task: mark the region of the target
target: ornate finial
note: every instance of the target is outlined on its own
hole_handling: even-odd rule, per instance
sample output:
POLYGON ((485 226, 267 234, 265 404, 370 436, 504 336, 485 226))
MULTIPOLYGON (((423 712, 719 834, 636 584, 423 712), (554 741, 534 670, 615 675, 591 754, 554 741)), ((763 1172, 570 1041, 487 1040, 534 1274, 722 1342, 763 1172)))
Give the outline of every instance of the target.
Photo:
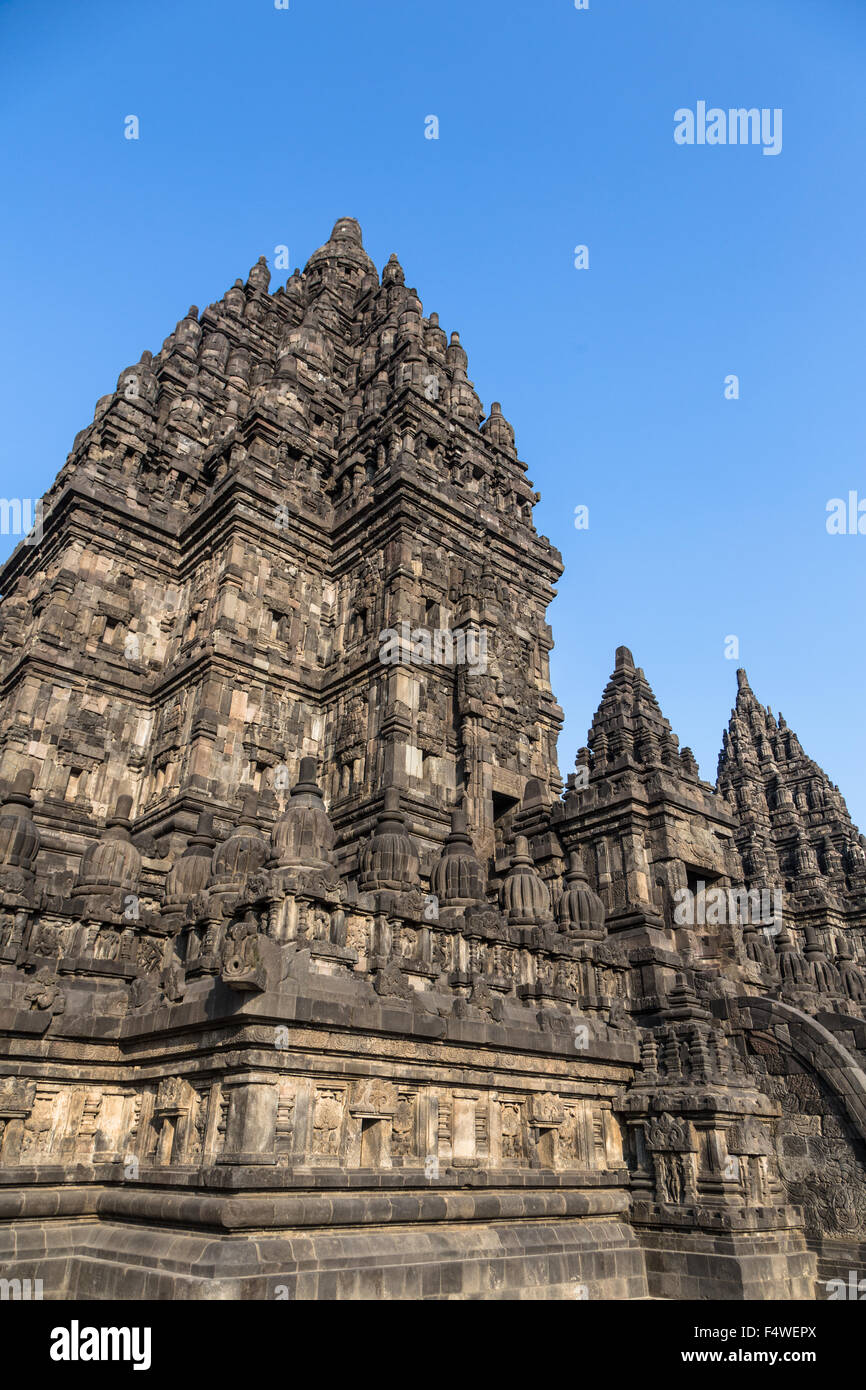
POLYGON ((162 912, 168 916, 181 909, 197 894, 208 886, 211 875, 211 860, 215 842, 213 830, 213 813, 209 811, 200 811, 196 831, 190 838, 187 847, 171 868, 167 877, 162 912))
POLYGON ((249 270, 248 281, 256 290, 267 291, 270 283, 270 270, 268 266, 266 257, 261 255, 254 266, 249 270))
POLYGON ((387 264, 384 269, 382 275, 382 281, 383 285, 403 285, 405 282, 404 272, 395 253, 392 253, 387 264))
POLYGON ((202 811, 199 815, 195 835, 191 838, 190 843, 195 843, 212 841, 213 837, 213 813, 209 811, 202 811))
POLYGON ((621 670, 632 671, 635 669, 633 656, 630 650, 625 646, 621 646, 616 649, 615 662, 615 671, 621 670))
POLYGON ((462 345, 459 332, 455 331, 451 333, 449 345, 446 350, 446 364, 452 371, 461 369, 465 372, 468 368, 468 357, 462 345))
POLYGON ((297 783, 292 787, 285 810, 275 823, 271 832, 272 861, 281 867, 305 867, 325 869, 334 863, 335 830, 325 809, 317 778, 317 763, 314 757, 307 756, 301 759, 297 783))
POLYGON ((13 784, 4 797, 3 806, 16 805, 32 806, 32 800, 30 795, 34 779, 33 770, 22 768, 17 771, 13 784))
POLYGON ((107 821, 101 837, 86 849, 81 859, 75 887, 75 895, 87 893, 105 894, 120 888, 134 891, 141 869, 141 855, 131 842, 129 817, 132 807, 132 797, 126 793, 118 797, 114 813, 107 821))
POLYGON ((457 905, 483 901, 485 893, 486 875, 484 868, 476 856, 468 825, 467 813, 461 806, 451 811, 451 829, 444 846, 441 858, 432 870, 430 883, 432 890, 443 905, 457 905))
POLYGON ((482 433, 495 444, 507 450, 514 450, 514 432, 512 427, 503 415, 500 402, 493 402, 490 409, 490 414, 481 427, 482 433))
POLYGON ((699 777, 699 766, 691 748, 686 745, 681 751, 680 758, 683 769, 686 773, 695 777, 699 777))
POLYGON ((132 795, 127 794, 123 794, 118 797, 115 808, 114 815, 106 822, 108 829, 117 826, 128 828, 133 801, 132 795))
POLYGON ((404 891, 417 882, 419 860, 413 841, 406 828, 404 816, 400 806, 400 793, 397 787, 391 786, 385 789, 382 810, 378 816, 376 829, 361 854, 361 887, 363 891, 370 889, 389 889, 404 891))
POLYGON ((362 245, 362 233, 360 225, 356 219, 349 217, 342 217, 335 222, 329 240, 350 242, 357 245, 362 245))
POLYGON ((293 796, 305 793, 313 794, 317 796, 321 795, 317 779, 317 766, 316 759, 312 757, 305 757, 301 759, 297 782, 291 790, 293 796))
POLYGON ((573 849, 569 852, 569 864, 567 872, 565 876, 567 882, 586 879, 587 875, 583 865, 582 855, 579 850, 573 849))
POLYGON ((565 876, 565 886, 556 903, 556 917, 561 930, 569 932, 577 939, 602 940, 606 934, 605 924, 606 912, 603 902, 590 886, 580 851, 573 848, 569 853, 569 866, 565 876))
POLYGON ((500 904, 511 924, 524 926, 541 925, 549 921, 551 916, 550 894, 546 884, 537 871, 530 853, 528 840, 525 836, 516 835, 510 869, 500 888, 500 904))

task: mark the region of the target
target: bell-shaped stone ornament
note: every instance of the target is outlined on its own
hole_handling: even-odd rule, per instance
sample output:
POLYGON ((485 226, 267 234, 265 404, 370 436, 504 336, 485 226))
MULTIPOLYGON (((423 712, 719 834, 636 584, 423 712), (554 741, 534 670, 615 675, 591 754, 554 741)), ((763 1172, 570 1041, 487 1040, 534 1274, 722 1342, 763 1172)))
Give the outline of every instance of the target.
POLYGON ((213 832, 213 815, 209 812, 202 812, 199 817, 196 832, 190 839, 185 850, 172 867, 167 877, 163 912, 181 911, 198 893, 204 891, 210 882, 212 856, 215 842, 213 832))
POLYGON ((405 818, 400 808, 400 796, 398 788, 390 787, 385 792, 383 808, 378 818, 376 830, 361 854, 361 891, 388 889, 396 891, 405 891, 416 885, 418 880, 419 860, 414 843, 405 826, 405 818))
POLYGON ((237 891, 242 888, 248 876, 260 871, 268 856, 268 846, 258 830, 255 813, 258 798, 256 791, 249 787, 244 794, 243 811, 232 834, 215 849, 212 860, 212 877, 210 886, 213 891, 237 891))
POLYGON ((141 855, 132 843, 130 813, 132 806, 132 796, 122 794, 117 801, 114 815, 108 819, 100 840, 89 846, 82 857, 73 895, 88 894, 105 894, 120 890, 132 893, 137 889, 141 867, 141 855))
POLYGON ((556 904, 556 918, 560 929, 579 939, 590 940, 602 940, 606 934, 605 920, 606 912, 602 900, 589 884, 579 851, 572 850, 569 857, 569 867, 565 875, 565 887, 556 904))
POLYGON ((335 863, 334 847, 336 838, 334 828, 326 811, 316 777, 316 760, 310 756, 301 760, 298 781, 291 790, 286 809, 273 826, 271 834, 272 862, 281 867, 296 867, 316 869, 328 868, 335 863))
POLYGON ((530 855, 528 842, 525 836, 516 836, 511 866, 500 890, 500 904, 511 924, 529 926, 547 924, 551 918, 550 894, 546 884, 537 871, 530 855))
POLYGON ((485 900, 486 876, 483 866, 476 855, 469 831, 466 812, 462 809, 455 809, 451 816, 451 829, 444 846, 442 856, 432 870, 431 879, 431 890, 442 905, 451 906, 467 905, 485 900))

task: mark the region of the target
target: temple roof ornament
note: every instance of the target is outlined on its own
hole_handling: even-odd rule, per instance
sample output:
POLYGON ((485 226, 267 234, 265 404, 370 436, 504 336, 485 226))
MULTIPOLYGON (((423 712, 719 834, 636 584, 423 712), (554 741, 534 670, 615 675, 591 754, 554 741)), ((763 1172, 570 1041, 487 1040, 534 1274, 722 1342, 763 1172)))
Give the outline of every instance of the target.
POLYGON ((419 863, 417 849, 406 827, 405 818, 400 805, 400 791, 395 787, 388 787, 385 792, 382 810, 379 814, 375 831, 361 853, 361 887, 363 891, 387 889, 401 891, 413 887, 418 881, 419 863))
POLYGON ((28 872, 32 869, 40 844, 40 833, 33 821, 33 800, 30 794, 35 775, 30 769, 20 769, 0 806, 0 865, 18 868, 28 872))
POLYGON ((475 853, 465 810, 458 808, 451 813, 451 828, 443 849, 442 855, 433 868, 431 875, 431 889, 442 905, 462 905, 485 900, 486 876, 483 866, 475 853))
POLYGON ((141 869, 141 855, 132 843, 130 813, 132 806, 132 796, 125 794, 118 798, 114 814, 108 818, 100 839, 86 848, 82 857, 74 892, 91 894, 112 892, 121 889, 132 892, 137 888, 141 869))
POLYGON ((272 861, 281 867, 296 867, 319 868, 330 866, 334 863, 335 831, 323 803, 322 794, 316 779, 316 760, 310 756, 301 759, 298 780, 291 790, 285 810, 275 823, 271 832, 272 861))
POLYGON ((515 839, 514 848, 508 873, 500 888, 500 904, 510 923, 523 926, 543 925, 551 921, 551 905, 548 887, 536 869, 529 851, 529 845, 525 836, 518 835, 515 839))
POLYGON ((606 934, 606 910, 601 899, 590 886, 579 851, 573 849, 569 856, 569 866, 565 876, 565 886, 556 904, 556 919, 560 928, 576 938, 586 940, 602 940, 606 934))
POLYGON ((243 886, 246 878, 262 868, 268 856, 268 846, 258 829, 256 814, 259 794, 252 788, 247 788, 243 793, 242 811, 235 828, 226 840, 217 846, 212 856, 212 874, 211 889, 218 891, 231 890, 243 886))

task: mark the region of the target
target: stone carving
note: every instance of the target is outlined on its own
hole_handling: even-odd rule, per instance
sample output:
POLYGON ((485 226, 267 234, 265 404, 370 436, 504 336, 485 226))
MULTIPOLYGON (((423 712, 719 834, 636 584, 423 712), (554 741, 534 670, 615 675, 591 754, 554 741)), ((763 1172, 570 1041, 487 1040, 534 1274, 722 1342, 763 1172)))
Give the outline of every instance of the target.
POLYGON ((523 1119, 520 1105, 516 1103, 501 1103, 500 1108, 501 1141, 502 1147, 502 1159, 508 1161, 520 1161, 523 1156, 523 1119))
POLYGON ((60 1014, 64 1012, 66 1002, 65 995, 56 977, 49 970, 39 970, 33 981, 24 991, 24 997, 27 1002, 29 1009, 54 1014, 60 1014))
POLYGON ((532 1103, 532 1118, 535 1123, 560 1123, 564 1117, 564 1111, 561 1099, 548 1091, 534 1096, 532 1103))
POLYGON ((272 977, 278 966, 276 945, 264 936, 260 925, 252 911, 248 911, 243 919, 232 923, 227 930, 222 950, 221 965, 221 976, 224 982, 234 989, 242 992, 253 991, 260 992, 268 987, 269 971, 272 977))
POLYGON ((814 1268, 791 1205, 805 1206, 808 1234, 825 1259, 866 1259, 866 1033, 866 848, 838 790, 740 676, 714 789, 678 740, 629 649, 621 646, 563 796, 555 754, 562 715, 550 690, 547 610, 562 560, 532 522, 537 495, 498 403, 486 414, 468 377, 468 353, 422 306, 394 257, 378 276, 353 219, 340 218, 327 242, 273 294, 264 261, 201 313, 193 307, 157 352, 122 373, 49 490, 50 535, 9 557, 0 584, 0 1005, 10 1077, 0 1079, 0 1167, 14 1209, 17 1167, 50 1160, 58 1214, 85 1165, 99 1205, 123 1166, 151 1165, 152 1184, 124 1178, 125 1264, 99 1259, 102 1225, 64 1236, 59 1268, 75 1289, 82 1258, 94 1294, 109 1267, 120 1295, 154 1284, 165 1298, 203 1282, 208 1293, 248 1293, 259 1273, 237 1255, 252 1227, 277 1266, 290 1228, 306 1275, 325 1272, 338 1297, 357 1271, 317 1263, 348 1231, 373 1230, 368 1269, 389 1295, 396 1265, 385 1257, 392 1220, 463 1262, 491 1210, 527 1279, 556 1284, 550 1250, 579 1277, 581 1257, 556 1227, 566 1210, 599 1277, 591 1296, 717 1297, 719 1287, 785 1299, 812 1296, 814 1268), (690 1239, 712 1227, 726 1234, 716 1260, 694 1262, 690 1239), (185 1253, 203 1232, 214 1247, 203 1276, 185 1253), (153 1222, 162 1187, 170 1216, 153 1222), (615 1261, 593 1257, 621 1239, 615 1261), (645 1262, 642 1240, 665 1257, 645 1262))
POLYGON ((352 1108, 356 1111, 363 1111, 382 1116, 393 1115, 397 1107, 397 1092, 393 1084, 376 1078, 367 1078, 355 1084, 352 1108))
POLYGON ((339 1152, 339 1138, 343 1119, 344 1097, 342 1092, 334 1090, 319 1090, 316 1095, 313 1125, 314 1140, 313 1145, 313 1152, 320 1155, 337 1156, 339 1152))

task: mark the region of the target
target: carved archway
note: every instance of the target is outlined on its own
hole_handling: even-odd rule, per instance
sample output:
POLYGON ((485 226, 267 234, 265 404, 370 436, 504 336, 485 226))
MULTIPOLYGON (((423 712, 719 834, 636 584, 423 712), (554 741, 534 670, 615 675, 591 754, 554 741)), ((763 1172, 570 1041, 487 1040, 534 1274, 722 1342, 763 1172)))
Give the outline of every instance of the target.
MULTIPOLYGON (((825 1025, 791 1005, 761 997, 742 996, 729 1009, 732 1026, 743 1038, 745 1059, 759 1088, 780 1104, 782 1113, 774 1129, 780 1175, 790 1202, 804 1209, 807 1241, 817 1254, 820 1280, 847 1276, 849 1270, 866 1273, 866 1076, 859 1053, 848 1049, 825 1025)), ((840 1016, 839 1023, 850 1031, 856 1021, 840 1016)))

